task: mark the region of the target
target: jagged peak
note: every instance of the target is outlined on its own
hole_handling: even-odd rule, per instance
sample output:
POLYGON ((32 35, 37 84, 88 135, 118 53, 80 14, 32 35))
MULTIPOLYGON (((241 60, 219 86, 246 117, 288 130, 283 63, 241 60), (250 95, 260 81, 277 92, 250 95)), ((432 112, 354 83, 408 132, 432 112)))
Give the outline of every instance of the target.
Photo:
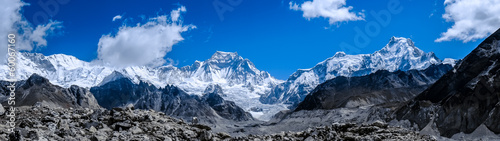
POLYGON ((209 60, 212 61, 225 62, 235 60, 243 60, 243 58, 239 56, 237 52, 228 52, 218 51, 216 52, 215 52, 209 60))
POLYGON ((338 52, 337 51, 333 57, 343 57, 347 54, 345 52, 341 51, 338 52))
POLYGON ((420 56, 424 54, 424 52, 420 49, 416 47, 414 43, 410 38, 398 37, 392 36, 388 44, 380 50, 376 52, 378 52, 384 54, 394 54, 394 55, 403 53, 407 53, 414 54, 418 56, 420 56))
POLYGON ((413 41, 409 38, 402 37, 398 37, 392 36, 389 42, 390 43, 404 41, 408 41, 412 42, 413 41))

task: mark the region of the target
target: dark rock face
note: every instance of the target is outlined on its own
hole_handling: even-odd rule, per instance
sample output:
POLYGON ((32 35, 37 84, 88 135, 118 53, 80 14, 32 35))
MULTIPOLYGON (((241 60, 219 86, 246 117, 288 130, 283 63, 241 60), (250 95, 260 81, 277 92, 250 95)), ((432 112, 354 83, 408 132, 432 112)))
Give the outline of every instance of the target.
POLYGON ((317 87, 311 93, 307 95, 303 102, 299 103, 299 104, 295 111, 303 110, 326 109, 331 109, 345 107, 355 107, 379 104, 393 102, 401 102, 409 100, 424 90, 452 68, 451 65, 439 64, 441 65, 433 65, 424 70, 415 70, 390 72, 383 70, 369 75, 357 77, 338 77, 321 84, 317 87))
MULTIPOLYGON (((73 107, 74 108, 78 107, 91 108, 98 108, 100 107, 94 97, 87 89, 76 86, 72 86, 69 88, 64 88, 51 84, 49 80, 36 74, 34 74, 25 81, 20 81, 16 83, 16 92, 15 106, 31 106, 37 103, 43 102, 46 104, 53 106, 59 106, 65 108, 73 107)), ((2 82, 1 88, 4 93, 1 94, 8 94, 8 82, 2 82)), ((8 105, 6 99, 1 100, 4 105, 8 105)))
POLYGON ((237 121, 242 121, 253 120, 253 118, 250 113, 246 112, 241 108, 237 106, 234 102, 230 101, 226 101, 219 95, 224 95, 222 91, 222 88, 218 85, 212 85, 208 86, 203 97, 202 96, 202 101, 206 102, 211 107, 217 112, 217 114, 224 118, 237 121))
POLYGON ((400 108, 394 115, 398 120, 408 120, 417 125, 421 129, 431 122, 435 123, 441 135, 448 137, 460 132, 471 133, 482 124, 495 133, 500 133, 500 103, 500 68, 500 30, 498 30, 485 40, 459 63, 455 66, 454 70, 449 72, 426 90, 416 97, 406 105, 400 108))
MULTIPOLYGON (((254 120, 249 113, 244 112, 244 110, 234 104, 234 102, 226 101, 218 94, 223 94, 219 85, 218 88, 212 88, 208 95, 201 97, 194 95, 189 95, 179 88, 172 85, 168 85, 163 88, 157 88, 153 85, 142 82, 135 84, 128 78, 120 78, 98 87, 94 87, 90 90, 95 96, 100 105, 105 108, 110 109, 116 107, 123 107, 130 104, 139 109, 150 109, 163 112, 168 115, 189 120, 197 116, 201 121, 214 122, 217 117, 221 117, 226 119, 239 121, 244 120, 254 120)), ((209 90, 207 87, 207 93, 209 90)))
POLYGON ((94 95, 100 105, 104 108, 110 109, 114 107, 120 107, 125 106, 128 104, 132 104, 145 95, 149 93, 153 93, 158 91, 156 87, 153 86, 146 83, 141 82, 140 84, 135 84, 128 78, 120 78, 100 86, 96 87, 92 87, 90 90, 94 95))
POLYGON ((190 95, 186 93, 177 87, 169 85, 164 88, 159 89, 148 93, 144 93, 144 96, 137 100, 135 107, 139 109, 151 109, 163 112, 171 116, 180 118, 188 120, 194 117, 199 117, 202 121, 207 119, 210 123, 217 117, 217 113, 207 104, 201 101, 201 100, 198 96, 190 95))

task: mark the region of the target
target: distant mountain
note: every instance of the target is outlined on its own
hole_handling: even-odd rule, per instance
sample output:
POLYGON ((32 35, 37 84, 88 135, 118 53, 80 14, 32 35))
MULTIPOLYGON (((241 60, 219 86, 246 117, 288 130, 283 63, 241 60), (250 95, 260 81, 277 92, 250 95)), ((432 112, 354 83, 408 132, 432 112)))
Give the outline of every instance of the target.
MULTIPOLYGON (((287 81, 272 88, 270 92, 260 98, 260 102, 271 104, 279 103, 292 104, 296 104, 304 99, 307 94, 320 84, 328 80, 341 76, 349 77, 358 76, 362 76, 377 72, 379 70, 386 70, 390 72, 401 70, 401 71, 416 70, 423 70, 434 64, 438 64, 443 63, 440 59, 436 57, 434 53, 426 53, 416 47, 411 39, 398 37, 392 37, 387 45, 380 50, 370 54, 348 55, 343 52, 337 52, 334 56, 319 63, 311 69, 300 69, 289 77, 287 81)), ((447 64, 454 64, 456 60, 450 59, 445 59, 447 64)))
MULTIPOLYGON (((202 95, 206 87, 213 84, 221 86, 226 92, 222 98, 233 101, 247 111, 254 107, 268 109, 256 114, 262 115, 266 112, 276 112, 285 108, 284 106, 274 105, 265 105, 259 102, 259 96, 267 93, 276 85, 283 81, 274 78, 267 72, 258 70, 250 60, 242 58, 235 52, 226 52, 216 51, 211 58, 204 61, 197 61, 192 65, 179 68, 172 66, 164 66, 155 68, 135 66, 122 68, 116 68, 93 62, 88 62, 82 61, 72 56, 61 54, 46 56, 36 53, 18 53, 18 62, 17 67, 23 69, 18 69, 18 79, 25 80, 34 73, 46 78, 52 83, 67 88, 72 85, 76 85, 88 88, 96 86, 101 86, 111 81, 123 78, 129 78, 133 84, 138 84, 142 81, 152 84, 157 88, 169 85, 174 85, 189 94, 202 95)), ((5 65, 0 65, 0 70, 5 73, 0 73, 0 78, 7 78, 8 67, 5 65)))
MULTIPOLYGON (((45 78, 36 74, 34 74, 24 81, 20 81, 16 83, 16 92, 15 106, 32 106, 37 103, 41 103, 49 106, 67 108, 98 108, 100 107, 94 97, 87 89, 83 88, 73 85, 68 88, 64 88, 56 85, 51 84, 48 79, 45 78)), ((7 87, 8 85, 7 81, 2 81, 0 87, 2 96, 0 96, 0 101, 3 105, 7 105, 7 96, 2 94, 8 94, 9 90, 7 87)))
POLYGON ((423 70, 415 70, 390 72, 386 70, 380 70, 374 73, 365 76, 349 77, 340 76, 325 82, 317 86, 311 93, 306 96, 305 100, 299 103, 295 111, 305 110, 326 109, 358 107, 372 105, 395 102, 401 102, 406 101, 416 96, 437 80, 448 71, 452 69, 451 65, 445 64, 441 64, 439 65, 432 65, 423 70))
MULTIPOLYGON (((213 122, 220 117, 230 120, 241 121, 253 120, 252 116, 236 105, 233 102, 224 100, 218 95, 223 93, 219 85, 207 87, 207 93, 202 97, 195 95, 189 95, 181 89, 172 85, 168 85, 162 88, 158 88, 151 84, 142 81, 138 84, 133 83, 129 78, 119 78, 100 86, 92 87, 90 90, 95 96, 99 104, 103 107, 109 109, 116 107, 124 107, 130 104, 139 109, 151 109, 163 112, 168 115, 185 119, 190 119, 193 117, 197 117, 208 122, 213 122), (213 91, 208 91, 208 89, 217 89, 213 91)), ((114 75, 121 75, 117 71, 114 75)))
POLYGON ((442 77, 435 83, 404 106, 397 110, 394 114, 395 118, 399 120, 408 120, 412 123, 418 126, 419 129, 430 131, 434 130, 438 134, 448 137, 452 137, 454 135, 463 133, 468 134, 480 130, 486 132, 500 133, 500 50, 500 29, 499 29, 482 42, 480 45, 469 54, 449 72, 442 77))

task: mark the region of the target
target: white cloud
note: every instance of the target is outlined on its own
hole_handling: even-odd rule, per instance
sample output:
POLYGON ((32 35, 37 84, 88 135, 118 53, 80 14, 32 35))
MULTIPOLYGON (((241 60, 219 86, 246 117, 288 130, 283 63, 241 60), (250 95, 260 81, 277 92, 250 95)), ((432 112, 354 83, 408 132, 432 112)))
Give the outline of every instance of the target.
MULTIPOLYGON (((181 35, 181 33, 197 27, 193 25, 183 25, 181 20, 177 18, 181 15, 171 14, 171 20, 168 19, 166 15, 162 15, 149 19, 148 23, 142 24, 139 23, 135 26, 129 26, 125 25, 119 28, 119 31, 113 35, 103 35, 100 39, 98 45, 98 59, 104 63, 119 67, 132 66, 150 66, 154 67, 163 65, 168 62, 164 58, 167 53, 171 51, 172 46, 185 39, 181 35)), ((172 11, 183 11, 187 11, 183 6, 182 8, 172 11)))
POLYGON ((122 17, 121 15, 117 15, 113 17, 112 21, 115 21, 123 18, 122 17))
MULTIPOLYGON (((47 46, 47 42, 45 38, 50 34, 56 29, 62 28, 62 22, 52 21, 44 25, 38 25, 34 30, 30 23, 26 20, 20 12, 23 6, 30 5, 19 0, 2 0, 0 2, 1 8, 0 13, 0 37, 4 37, 6 38, 8 34, 16 34, 16 50, 23 50, 30 51, 36 48, 43 47, 47 46)), ((4 62, 6 57, 7 51, 7 40, 0 40, 0 62, 4 62)))
POLYGON ((454 39, 461 40, 464 42, 475 41, 473 40, 484 38, 488 36, 492 33, 496 31, 500 26, 500 0, 447 0, 444 2, 445 8, 445 13, 441 16, 449 22, 454 22, 454 25, 445 32, 441 33, 441 37, 435 40, 435 42, 449 41, 454 39))
POLYGON ((346 0, 315 0, 311 1, 307 1, 301 4, 297 4, 293 2, 289 2, 290 8, 290 9, 298 11, 303 11, 303 17, 309 20, 309 19, 314 18, 323 17, 328 19, 330 24, 334 24, 339 22, 350 21, 364 20, 364 14, 360 12, 358 13, 352 12, 350 11, 354 8, 351 6, 345 6, 346 4, 346 0))
POLYGON ((171 13, 171 17, 173 22, 179 21, 178 20, 180 16, 181 11, 182 12, 186 12, 186 8, 183 6, 180 7, 176 10, 172 10, 171 13))

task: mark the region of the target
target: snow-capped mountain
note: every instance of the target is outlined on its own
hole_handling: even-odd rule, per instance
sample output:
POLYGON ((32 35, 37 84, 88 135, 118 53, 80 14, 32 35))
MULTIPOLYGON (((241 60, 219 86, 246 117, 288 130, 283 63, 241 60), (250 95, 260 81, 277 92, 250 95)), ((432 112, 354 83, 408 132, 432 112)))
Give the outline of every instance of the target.
MULTIPOLYGON (((303 100, 306 95, 310 92, 318 85, 326 81, 334 78, 338 76, 344 76, 348 77, 355 76, 362 76, 370 74, 380 70, 388 70, 389 72, 393 72, 397 70, 405 71, 413 69, 420 70, 425 69, 433 64, 438 64, 443 62, 432 52, 426 53, 415 46, 412 40, 408 38, 396 37, 392 37, 387 45, 380 50, 370 54, 348 55, 343 52, 337 52, 334 56, 319 63, 311 69, 300 69, 290 76, 287 81, 274 87, 271 92, 261 97, 261 102, 270 104, 279 103, 290 104, 294 105, 303 100)), ((453 65, 455 61, 452 59, 446 59, 444 63, 453 65)))
POLYGON ((438 65, 432 65, 423 70, 413 70, 389 72, 385 70, 380 70, 374 73, 365 76, 349 77, 340 76, 330 80, 328 80, 316 87, 312 92, 307 95, 303 101, 299 103, 297 107, 294 111, 305 110, 325 109, 346 108, 351 108, 375 105, 381 104, 402 102, 410 100, 430 86, 442 76, 454 67, 448 64, 440 64, 438 65))
MULTIPOLYGON (((248 111, 252 108, 258 108, 267 109, 260 112, 251 112, 255 117, 262 119, 270 118, 271 114, 265 114, 270 112, 275 113, 280 110, 286 109, 285 105, 270 105, 259 103, 259 97, 264 94, 269 92, 273 86, 283 82, 274 78, 267 72, 258 70, 250 60, 243 58, 236 53, 217 51, 210 59, 203 61, 197 61, 192 65, 179 68, 172 66, 165 66, 154 68, 143 66, 134 66, 122 68, 116 68, 92 62, 86 62, 69 55, 58 54, 47 56, 37 53, 18 53, 18 57, 17 72, 19 80, 25 80, 35 73, 48 79, 52 83, 66 88, 72 85, 76 85, 89 88, 95 86, 99 86, 111 81, 125 77, 130 79, 137 84, 141 81, 153 84, 157 87, 164 87, 169 84, 174 85, 184 90, 189 94, 203 95, 206 87, 212 84, 216 84, 222 87, 225 95, 224 99, 233 101, 239 106, 248 111), (270 115, 267 117, 259 117, 262 115, 270 115)), ((0 73, 0 78, 5 79, 7 78, 8 67, 3 64, 0 68, 4 73, 0 73)))

